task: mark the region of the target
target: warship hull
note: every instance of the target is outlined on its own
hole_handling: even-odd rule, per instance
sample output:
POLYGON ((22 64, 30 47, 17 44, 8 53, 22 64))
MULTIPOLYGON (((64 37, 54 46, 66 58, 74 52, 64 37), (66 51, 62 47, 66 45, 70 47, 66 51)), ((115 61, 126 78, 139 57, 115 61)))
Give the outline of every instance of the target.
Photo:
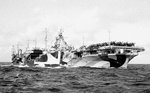
POLYGON ((64 65, 68 67, 89 67, 104 68, 108 68, 112 67, 117 68, 121 67, 122 68, 127 68, 129 61, 134 58, 134 57, 138 55, 136 54, 131 54, 133 55, 129 54, 93 54, 82 56, 78 56, 74 54, 70 54, 67 58, 62 58, 61 56, 60 62, 58 58, 58 57, 53 56, 53 54, 49 54, 51 53, 41 56, 40 60, 42 60, 40 61, 36 62, 35 60, 34 64, 37 66, 44 67, 49 67, 62 66, 64 65), (45 57, 43 56, 47 56, 46 57, 46 60, 42 61, 45 57), (62 63, 67 63, 65 64, 62 63))
POLYGON ((64 56, 66 56, 63 52, 62 54, 61 52, 62 56, 58 57, 58 52, 54 53, 49 53, 40 55, 39 57, 33 60, 30 60, 26 62, 22 62, 29 66, 46 67, 56 67, 60 66, 75 67, 89 67, 104 68, 108 68, 112 67, 117 68, 121 67, 122 68, 127 68, 129 61, 134 58, 134 57, 138 55, 136 54, 91 54, 82 56, 74 54, 75 53, 69 53, 67 57, 64 56), (55 54, 57 55, 54 55, 55 54))
POLYGON ((111 54, 107 55, 88 55, 81 57, 77 57, 73 58, 68 62, 68 66, 73 67, 89 67, 104 68, 108 68, 113 67, 117 68, 121 67, 123 68, 127 68, 127 66, 130 60, 136 56, 137 55, 133 55, 117 54, 111 54))

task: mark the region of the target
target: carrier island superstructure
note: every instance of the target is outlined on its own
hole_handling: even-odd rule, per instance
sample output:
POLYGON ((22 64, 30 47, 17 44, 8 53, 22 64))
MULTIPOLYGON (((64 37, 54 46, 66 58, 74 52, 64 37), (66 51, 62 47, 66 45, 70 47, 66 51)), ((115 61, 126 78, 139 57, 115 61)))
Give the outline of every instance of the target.
POLYGON ((41 50, 42 49, 36 49, 25 51, 24 53, 14 54, 13 55, 13 59, 12 57, 13 64, 18 64, 23 63, 23 65, 41 67, 59 67, 63 66, 68 67, 89 67, 104 68, 108 68, 112 67, 117 68, 121 67, 123 68, 127 68, 128 63, 136 56, 141 52, 145 50, 143 47, 136 47, 134 43, 122 42, 115 42, 115 41, 100 43, 96 44, 92 44, 88 46, 82 46, 78 49, 75 49, 67 44, 67 42, 65 42, 62 32, 60 32, 56 38, 54 45, 50 48, 41 50))

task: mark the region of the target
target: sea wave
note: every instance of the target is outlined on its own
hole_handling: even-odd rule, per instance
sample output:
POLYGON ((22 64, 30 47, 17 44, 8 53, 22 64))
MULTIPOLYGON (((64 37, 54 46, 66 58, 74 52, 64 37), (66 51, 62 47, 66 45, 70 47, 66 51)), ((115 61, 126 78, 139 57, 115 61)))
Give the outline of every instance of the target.
POLYGON ((116 68, 110 69, 90 68, 86 67, 72 68, 66 68, 52 69, 48 68, 28 67, 23 67, 21 68, 13 66, 0 66, 0 92, 5 93, 21 93, 19 92, 28 93, 38 93, 36 92, 45 93, 53 92, 66 93, 117 93, 150 93, 150 65, 134 64, 130 64, 127 69, 114 69, 116 68))

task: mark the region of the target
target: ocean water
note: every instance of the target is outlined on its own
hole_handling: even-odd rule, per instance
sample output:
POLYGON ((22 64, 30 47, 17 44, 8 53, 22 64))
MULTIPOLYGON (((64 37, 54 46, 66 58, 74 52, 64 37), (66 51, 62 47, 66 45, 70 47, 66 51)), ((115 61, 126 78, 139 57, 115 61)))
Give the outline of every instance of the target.
POLYGON ((103 69, 82 67, 78 68, 62 68, 56 69, 31 67, 27 68, 28 67, 20 68, 12 66, 0 66, 0 93, 150 93, 150 65, 136 64, 129 64, 128 69, 103 69))
POLYGON ((11 65, 13 63, 9 62, 0 62, 0 66, 7 65, 11 65))

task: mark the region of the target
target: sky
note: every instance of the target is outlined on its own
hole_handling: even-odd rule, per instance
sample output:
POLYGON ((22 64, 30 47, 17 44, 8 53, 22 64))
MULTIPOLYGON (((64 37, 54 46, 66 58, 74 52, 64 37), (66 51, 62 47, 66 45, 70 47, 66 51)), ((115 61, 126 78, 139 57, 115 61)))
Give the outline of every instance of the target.
POLYGON ((130 63, 135 63, 150 64, 150 41, 149 37, 150 23, 150 0, 0 0, 0 62, 6 62, 11 61, 12 46, 14 45, 16 49, 18 44, 19 48, 26 49, 28 40, 31 48, 35 46, 35 40, 37 41, 36 46, 39 47, 44 47, 45 28, 48 32, 48 45, 51 46, 55 39, 59 31, 59 29, 63 29, 63 33, 64 37, 68 44, 77 47, 81 46, 84 42, 85 45, 89 45, 94 43, 105 42, 109 42, 109 31, 110 33, 110 40, 115 41, 135 42, 137 46, 145 47, 145 51, 140 53, 138 56, 133 59, 130 63))

